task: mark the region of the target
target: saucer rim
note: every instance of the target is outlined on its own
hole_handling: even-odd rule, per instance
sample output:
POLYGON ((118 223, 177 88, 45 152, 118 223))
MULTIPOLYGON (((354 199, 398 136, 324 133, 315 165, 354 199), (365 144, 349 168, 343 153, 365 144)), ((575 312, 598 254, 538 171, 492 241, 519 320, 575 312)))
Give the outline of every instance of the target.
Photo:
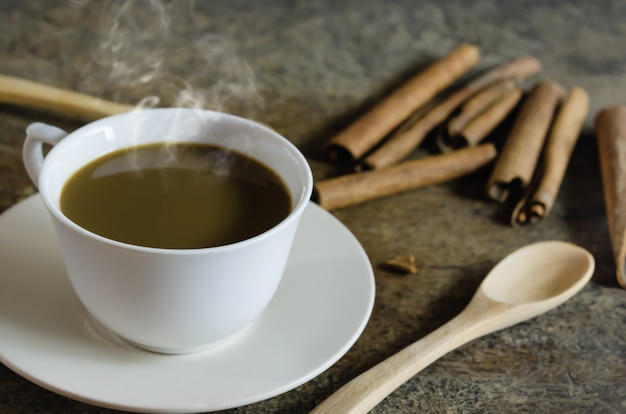
MULTIPOLYGON (((309 381, 328 369, 346 354, 362 334, 370 319, 374 304, 375 290, 374 273, 366 253, 362 246, 346 226, 330 213, 310 201, 301 220, 316 221, 323 220, 327 226, 335 227, 335 231, 341 231, 350 242, 349 248, 353 250, 353 255, 361 256, 359 265, 366 271, 358 279, 367 293, 368 297, 361 298, 367 303, 360 317, 359 323, 352 326, 352 333, 335 351, 331 357, 316 364, 314 368, 300 374, 297 378, 293 378, 280 386, 275 386, 265 391, 219 404, 212 403, 202 407, 178 406, 158 407, 148 404, 131 404, 121 401, 112 401, 106 398, 99 399, 94 395, 84 395, 56 385, 40 378, 37 374, 23 369, 19 363, 14 363, 2 350, 4 341, 0 338, 0 362, 17 374, 43 388, 60 395, 68 397, 74 400, 105 408, 138 412, 178 412, 183 413, 216 411, 235 408, 263 401, 289 391, 309 381)), ((0 241, 8 236, 4 232, 5 222, 20 214, 46 214, 45 208, 39 194, 35 194, 6 209, 0 216, 0 241), (30 207, 33 211, 26 211, 30 207), (33 206, 38 201, 39 205, 33 206)), ((208 358, 200 352, 190 355, 201 359, 208 358)), ((53 239, 48 242, 56 243, 55 234, 47 235, 53 239)), ((109 353, 122 352, 117 350, 103 351, 109 353)), ((0 281, 4 278, 0 272, 0 281)), ((255 338, 247 338, 253 342, 255 338)), ((316 243, 323 243, 322 239, 316 243)), ((0 269, 4 266, 0 262, 0 269)), ((150 352, 143 350, 138 350, 142 352, 150 352)), ((208 350, 207 355, 212 351, 208 350)))

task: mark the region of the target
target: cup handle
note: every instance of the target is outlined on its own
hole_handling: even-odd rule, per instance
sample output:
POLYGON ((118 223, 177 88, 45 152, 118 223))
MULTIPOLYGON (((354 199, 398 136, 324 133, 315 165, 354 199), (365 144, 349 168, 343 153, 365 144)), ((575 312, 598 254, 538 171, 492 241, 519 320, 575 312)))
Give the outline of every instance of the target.
POLYGON ((34 185, 38 188, 39 175, 44 159, 43 144, 55 145, 69 133, 57 127, 38 122, 29 125, 26 129, 26 138, 22 150, 23 161, 27 172, 34 185))

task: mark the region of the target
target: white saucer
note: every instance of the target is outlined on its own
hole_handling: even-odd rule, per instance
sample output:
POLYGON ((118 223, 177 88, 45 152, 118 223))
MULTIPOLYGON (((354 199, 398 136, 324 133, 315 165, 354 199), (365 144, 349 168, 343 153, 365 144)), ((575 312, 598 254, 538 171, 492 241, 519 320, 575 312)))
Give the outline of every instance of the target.
POLYGON ((92 324, 74 294, 65 274, 51 221, 38 195, 34 195, 12 207, 0 216, 0 361, 20 375, 45 388, 68 397, 99 406, 121 410, 152 413, 169 412, 187 413, 222 410, 261 401, 293 389, 320 374, 346 353, 363 331, 373 308, 375 286, 372 268, 362 247, 351 233, 329 213, 312 203, 306 209, 282 283, 274 299, 260 318, 230 341, 205 352, 183 355, 160 355, 134 348, 92 324))

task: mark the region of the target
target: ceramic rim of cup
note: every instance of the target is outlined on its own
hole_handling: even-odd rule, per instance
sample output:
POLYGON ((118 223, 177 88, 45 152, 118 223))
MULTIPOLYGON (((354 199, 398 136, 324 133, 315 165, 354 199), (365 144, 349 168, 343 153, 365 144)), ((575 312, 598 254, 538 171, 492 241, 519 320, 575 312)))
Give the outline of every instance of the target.
MULTIPOLYGON (((253 243, 257 243, 279 231, 291 222, 299 217, 309 202, 313 189, 313 179, 311 170, 305 157, 293 143, 273 130, 257 122, 234 115, 215 111, 184 108, 157 108, 144 110, 153 112, 177 110, 198 112, 206 116, 215 116, 219 118, 251 126, 269 136, 274 140, 281 143, 297 161, 301 168, 300 172, 304 179, 300 199, 294 199, 294 194, 289 190, 293 205, 289 214, 278 223, 269 229, 261 233, 243 240, 228 244, 202 248, 165 248, 149 247, 122 242, 107 238, 84 228, 75 223, 63 214, 57 202, 53 200, 47 188, 49 180, 40 180, 40 194, 49 211, 59 220, 67 226, 82 234, 93 238, 103 243, 126 249, 130 249, 143 252, 152 252, 162 254, 187 254, 191 255, 205 253, 209 251, 222 251, 253 243)), ((100 119, 84 126, 70 133, 51 149, 45 158, 54 157, 67 146, 72 145, 72 137, 98 127, 111 121, 110 119, 131 116, 138 112, 130 112, 100 119)), ((51 168, 49 163, 45 162, 41 170, 40 177, 44 176, 44 172, 51 174, 53 173, 46 171, 51 168)), ((91 159, 81 164, 81 167, 94 160, 91 159)), ((128 145, 116 149, 124 149, 134 145, 128 145)), ((253 156, 245 154, 258 161, 264 163, 253 156)), ((178 142, 188 142, 183 140, 178 142)), ((284 176, 279 175, 284 180, 284 176)))

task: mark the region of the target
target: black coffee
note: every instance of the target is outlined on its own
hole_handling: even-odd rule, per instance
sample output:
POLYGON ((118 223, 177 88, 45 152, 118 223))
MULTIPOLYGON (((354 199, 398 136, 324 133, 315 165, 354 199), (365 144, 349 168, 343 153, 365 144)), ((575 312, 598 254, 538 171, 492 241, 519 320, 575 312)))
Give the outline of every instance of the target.
POLYGON ((292 208, 291 198, 283 182, 271 169, 244 155, 207 144, 178 143, 149 145, 118 151, 95 160, 75 173, 64 186, 61 196, 61 210, 70 219, 85 229, 113 240, 141 246, 178 249, 204 248, 234 243, 257 235, 274 226, 287 216, 292 208))

